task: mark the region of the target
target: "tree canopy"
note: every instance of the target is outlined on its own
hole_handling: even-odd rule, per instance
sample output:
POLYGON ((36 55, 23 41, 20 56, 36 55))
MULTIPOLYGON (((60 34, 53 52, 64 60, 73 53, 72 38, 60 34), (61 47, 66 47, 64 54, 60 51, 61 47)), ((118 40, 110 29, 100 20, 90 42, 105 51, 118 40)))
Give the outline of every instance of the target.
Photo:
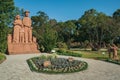
POLYGON ((13 17, 10 15, 12 15, 15 8, 13 0, 6 0, 8 1, 4 0, 0 0, 0 7, 1 5, 0 10, 0 52, 5 52, 7 48, 7 40, 8 28, 10 25, 12 21, 13 17))

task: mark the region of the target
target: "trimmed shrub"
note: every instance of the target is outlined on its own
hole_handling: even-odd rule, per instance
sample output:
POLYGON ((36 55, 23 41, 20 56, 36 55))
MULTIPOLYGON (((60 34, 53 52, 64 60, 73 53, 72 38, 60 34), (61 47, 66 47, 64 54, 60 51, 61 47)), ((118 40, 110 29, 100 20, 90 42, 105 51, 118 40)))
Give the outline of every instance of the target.
POLYGON ((104 61, 108 62, 120 65, 120 60, 115 60, 107 59, 104 61))
POLYGON ((57 46, 59 49, 63 49, 67 50, 68 48, 67 44, 62 42, 59 42, 58 41, 57 46))
POLYGON ((62 50, 58 50, 57 53, 59 55, 71 56, 78 57, 82 57, 82 54, 76 53, 75 52, 62 50))

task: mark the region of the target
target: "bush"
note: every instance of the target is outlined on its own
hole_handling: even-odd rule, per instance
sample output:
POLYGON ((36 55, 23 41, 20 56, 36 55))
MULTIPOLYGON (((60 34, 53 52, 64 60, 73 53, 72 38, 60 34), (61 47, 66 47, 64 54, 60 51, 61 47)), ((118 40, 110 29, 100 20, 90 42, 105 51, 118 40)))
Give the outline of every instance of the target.
POLYGON ((57 50, 58 53, 66 53, 66 50, 62 49, 57 50))
POLYGON ((38 43, 40 47, 40 50, 44 51, 43 50, 46 52, 51 52, 51 50, 55 47, 57 39, 58 35, 57 37, 57 32, 52 28, 51 27, 49 24, 46 24, 45 27, 41 27, 41 30, 40 28, 41 31, 38 31, 37 34, 35 34, 38 40, 38 43), (41 32, 42 32, 42 33, 41 34, 41 32), (38 35, 39 34, 41 35, 38 35))
POLYGON ((69 59, 61 58, 56 58, 52 59, 54 58, 48 59, 49 58, 45 59, 41 59, 40 57, 35 57, 37 58, 32 58, 27 60, 28 64, 29 65, 31 70, 34 71, 40 72, 51 73, 67 73, 76 72, 87 69, 88 65, 87 63, 83 61, 75 60, 74 59, 71 61, 67 60, 69 59), (51 64, 48 66, 44 66, 45 61, 46 62, 49 62, 51 64))
POLYGON ((0 53, 0 63, 2 63, 6 58, 6 56, 5 55, 0 53))
MULTIPOLYGON (((46 60, 53 59, 57 58, 57 54, 55 53, 47 55, 42 55, 38 57, 37 57, 38 58, 43 60, 46 59, 46 60)), ((32 59, 36 58, 35 57, 32 59)))
POLYGON ((108 62, 120 65, 120 60, 114 60, 108 59, 104 61, 108 62))
POLYGON ((69 48, 67 47, 66 43, 60 42, 58 42, 57 45, 58 48, 61 49, 65 49, 65 50, 69 48))

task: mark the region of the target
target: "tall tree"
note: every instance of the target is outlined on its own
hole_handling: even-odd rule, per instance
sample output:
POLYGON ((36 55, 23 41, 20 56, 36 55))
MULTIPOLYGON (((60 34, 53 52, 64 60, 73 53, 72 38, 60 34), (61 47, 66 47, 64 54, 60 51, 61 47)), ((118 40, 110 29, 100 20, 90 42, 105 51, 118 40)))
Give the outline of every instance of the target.
POLYGON ((120 37, 120 9, 118 9, 113 13, 112 20, 112 21, 114 25, 113 24, 113 29, 111 29, 115 31, 112 33, 112 41, 113 43, 115 39, 119 37, 120 37))
POLYGON ((114 18, 116 22, 120 22, 120 9, 117 9, 113 14, 113 20, 114 18))
POLYGON ((15 7, 14 6, 14 1, 12 0, 0 0, 0 7, 1 5, 0 10, 0 52, 5 52, 7 47, 7 36, 8 32, 7 34, 8 30, 8 26, 10 26, 13 18, 14 17, 10 15, 12 14, 15 7))
POLYGON ((71 42, 76 29, 76 25, 72 22, 74 21, 69 20, 71 21, 67 21, 65 22, 64 35, 64 39, 67 44, 69 49, 70 49, 70 44, 71 42))
POLYGON ((64 27, 65 23, 63 22, 58 22, 54 28, 57 32, 58 34, 58 38, 57 42, 64 42, 64 35, 63 37, 64 33, 65 25, 64 27))
MULTIPOLYGON (((40 32, 41 30, 42 32, 40 36, 39 43, 39 45, 44 47, 46 49, 43 51, 48 52, 49 52, 54 48, 55 48, 56 43, 57 39, 57 34, 56 30, 53 29, 50 24, 47 23, 47 25, 46 23, 44 28, 41 28, 40 32)), ((43 26, 42 25, 42 27, 43 27, 43 26)))
POLYGON ((105 32, 109 29, 109 23, 108 22, 110 18, 110 17, 101 12, 99 13, 98 14, 96 19, 97 25, 98 32, 97 30, 98 36, 98 41, 101 48, 101 44, 106 41, 104 41, 105 37, 105 34, 109 34, 105 32))
MULTIPOLYGON (((88 41, 89 39, 89 42, 93 42, 97 40, 98 40, 98 36, 96 26, 97 25, 96 21, 96 17, 98 13, 95 9, 91 9, 87 11, 86 10, 84 14, 78 21, 81 25, 81 29, 79 30, 84 30, 84 34, 87 35, 85 36, 88 41), (96 37, 96 39, 93 38, 96 37), (85 34, 85 33, 86 33, 87 34, 85 34)), ((82 33, 81 34, 82 36, 82 33)))
POLYGON ((39 11, 37 12, 37 15, 31 17, 32 20, 32 27, 33 27, 33 35, 36 36, 37 38, 39 38, 39 34, 42 34, 42 31, 40 32, 41 27, 43 28, 43 27, 45 27, 45 24, 49 21, 49 16, 44 12, 43 11, 39 11), (42 26, 44 26, 42 27, 42 26), (39 34, 38 34, 39 33, 39 34))
POLYGON ((78 20, 80 22, 81 26, 80 30, 80 34, 83 34, 79 36, 81 36, 84 38, 81 38, 85 40, 83 41, 88 40, 89 40, 90 43, 92 43, 93 46, 92 46, 94 49, 93 45, 94 46, 95 45, 99 47, 100 48, 102 43, 106 41, 103 41, 107 38, 105 36, 109 33, 105 33, 109 30, 110 23, 109 25, 110 17, 101 12, 97 12, 97 11, 93 9, 89 9, 91 10, 86 11, 82 17, 78 20))
POLYGON ((57 21, 54 19, 50 19, 49 21, 49 18, 46 13, 39 11, 36 16, 32 16, 33 25, 32 23, 33 29, 33 35, 37 37, 37 40, 41 50, 43 47, 45 52, 49 52, 55 47, 57 39, 57 33, 55 29, 54 28, 55 24, 56 26, 57 21))
POLYGON ((36 16, 33 16, 31 17, 33 22, 33 27, 39 27, 44 26, 44 24, 48 22, 49 18, 47 14, 46 13, 42 11, 38 11, 36 16))

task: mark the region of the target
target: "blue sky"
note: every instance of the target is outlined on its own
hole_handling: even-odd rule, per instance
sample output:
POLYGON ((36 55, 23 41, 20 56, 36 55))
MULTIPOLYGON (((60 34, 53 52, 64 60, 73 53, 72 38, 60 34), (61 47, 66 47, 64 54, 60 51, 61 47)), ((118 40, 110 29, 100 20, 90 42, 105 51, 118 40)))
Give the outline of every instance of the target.
POLYGON ((42 11, 46 13, 51 19, 56 19, 58 21, 64 21, 69 20, 76 19, 76 20, 82 16, 86 10, 88 10, 92 8, 96 9, 98 12, 102 12, 106 14, 111 16, 115 10, 116 11, 118 9, 120 9, 120 0, 14 0, 15 4, 15 6, 19 7, 20 8, 25 8, 23 9, 28 10, 30 11, 30 15, 32 16, 37 14, 36 13, 39 11, 42 11))

